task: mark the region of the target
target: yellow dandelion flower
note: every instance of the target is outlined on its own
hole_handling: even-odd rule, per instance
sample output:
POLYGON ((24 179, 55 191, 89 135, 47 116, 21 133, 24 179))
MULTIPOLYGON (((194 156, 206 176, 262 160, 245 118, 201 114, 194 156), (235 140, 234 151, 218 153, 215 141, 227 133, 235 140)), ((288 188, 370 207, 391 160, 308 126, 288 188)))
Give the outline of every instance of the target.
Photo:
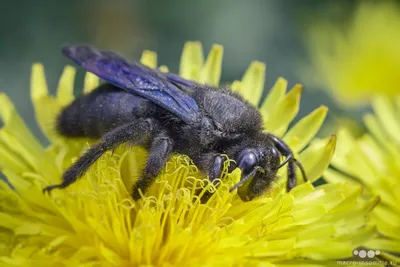
MULTIPOLYGON (((66 67, 61 77, 56 96, 49 96, 42 65, 36 63, 32 70, 31 95, 39 125, 51 142, 50 147, 44 148, 27 128, 10 101, 4 94, 0 95, 0 114, 5 126, 0 130, 0 167, 12 185, 13 189, 0 180, 0 266, 244 266, 254 265, 273 266, 282 265, 291 266, 324 265, 332 263, 334 259, 350 257, 353 249, 375 236, 375 227, 365 219, 377 202, 377 198, 361 199, 361 186, 354 187, 344 184, 331 184, 315 187, 309 182, 301 184, 287 194, 283 182, 286 170, 282 169, 279 174, 282 178, 266 195, 249 202, 242 202, 236 191, 228 192, 232 185, 240 180, 240 170, 222 173, 220 187, 214 188, 185 155, 173 155, 144 198, 137 202, 131 200, 129 189, 146 161, 146 151, 140 148, 119 148, 113 153, 107 153, 76 183, 64 190, 55 190, 51 196, 42 193, 43 187, 60 181, 62 172, 88 147, 87 140, 68 140, 56 135, 50 123, 61 107, 72 101, 75 69, 66 67), (198 201, 205 192, 214 192, 206 204, 198 201)), ((301 90, 300 84, 286 94, 286 80, 279 79, 260 109, 268 130, 280 136, 291 146, 304 166, 311 182, 317 179, 328 166, 334 150, 336 138, 332 137, 324 142, 313 142, 308 146, 324 119, 327 109, 321 106, 288 130, 288 125, 298 112, 301 90)), ((184 47, 180 68, 180 76, 218 86, 221 72, 222 47, 215 44, 204 63, 201 45, 197 42, 189 42, 184 47)), ((256 103, 263 89, 265 65, 259 62, 253 62, 241 80, 233 82, 233 88, 243 94, 251 103, 256 103)), ((82 92, 89 92, 98 85, 98 78, 87 73, 82 92)), ((152 68, 157 66, 156 53, 145 51, 141 61, 152 68)), ((168 71, 163 65, 162 71, 168 71)))
POLYGON ((364 103, 378 94, 392 96, 400 93, 400 83, 398 76, 400 69, 400 50, 397 45, 400 41, 400 7, 394 1, 362 1, 358 7, 350 24, 346 26, 346 30, 342 31, 333 25, 328 25, 321 23, 310 28, 310 35, 307 40, 312 62, 312 77, 309 73, 307 76, 318 83, 320 87, 329 89, 339 102, 348 105, 358 105, 364 103))
MULTIPOLYGON (((400 209, 399 205, 400 201, 400 139, 397 133, 400 129, 400 123, 397 116, 400 112, 400 97, 396 96, 393 101, 386 97, 380 97, 372 102, 375 114, 369 114, 364 117, 364 121, 369 133, 357 139, 352 136, 347 129, 341 129, 338 133, 338 147, 331 164, 337 169, 328 169, 323 176, 330 182, 349 182, 365 187, 365 195, 380 196, 381 200, 378 206, 373 210, 371 218, 376 225, 380 235, 368 241, 365 245, 371 248, 399 254, 400 252, 400 209)), ((400 258, 384 253, 382 254, 395 261, 400 262, 400 258)))

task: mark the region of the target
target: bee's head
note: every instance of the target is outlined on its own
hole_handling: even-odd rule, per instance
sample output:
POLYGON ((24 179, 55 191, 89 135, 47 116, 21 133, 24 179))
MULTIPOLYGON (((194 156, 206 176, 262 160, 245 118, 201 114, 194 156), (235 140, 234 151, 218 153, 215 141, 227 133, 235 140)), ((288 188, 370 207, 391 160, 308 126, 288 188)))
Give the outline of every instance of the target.
POLYGON ((235 185, 231 189, 231 191, 239 187, 238 194, 243 201, 248 201, 263 194, 269 187, 275 178, 280 165, 281 154, 271 140, 267 138, 260 138, 253 143, 243 144, 237 154, 236 159, 237 167, 242 171, 240 182, 235 185))

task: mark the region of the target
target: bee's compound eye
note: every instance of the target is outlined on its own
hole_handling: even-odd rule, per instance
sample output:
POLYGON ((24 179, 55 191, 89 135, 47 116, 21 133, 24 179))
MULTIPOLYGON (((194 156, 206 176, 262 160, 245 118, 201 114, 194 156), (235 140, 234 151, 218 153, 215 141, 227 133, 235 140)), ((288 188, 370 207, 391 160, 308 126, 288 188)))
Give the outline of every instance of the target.
POLYGON ((238 166, 242 171, 245 175, 251 172, 251 171, 257 164, 257 156, 251 150, 247 150, 247 149, 241 152, 240 154, 238 164, 238 166))

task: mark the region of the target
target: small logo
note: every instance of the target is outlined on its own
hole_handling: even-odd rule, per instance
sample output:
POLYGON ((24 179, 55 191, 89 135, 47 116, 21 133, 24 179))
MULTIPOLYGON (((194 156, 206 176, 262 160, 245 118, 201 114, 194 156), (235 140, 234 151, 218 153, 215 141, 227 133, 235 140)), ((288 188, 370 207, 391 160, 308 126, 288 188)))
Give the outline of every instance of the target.
POLYGON ((369 251, 363 250, 355 250, 354 249, 353 254, 357 256, 357 255, 361 258, 366 258, 366 257, 370 258, 374 258, 376 255, 380 255, 380 251, 378 250, 372 251, 374 250, 367 250, 369 251))

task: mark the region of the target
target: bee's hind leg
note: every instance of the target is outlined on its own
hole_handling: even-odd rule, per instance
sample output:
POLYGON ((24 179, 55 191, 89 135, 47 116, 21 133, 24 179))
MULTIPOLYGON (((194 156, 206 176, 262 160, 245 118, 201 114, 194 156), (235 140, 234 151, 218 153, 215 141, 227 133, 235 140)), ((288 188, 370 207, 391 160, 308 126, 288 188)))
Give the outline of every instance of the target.
POLYGON ((51 185, 43 189, 43 193, 50 193, 53 189, 60 188, 65 188, 81 177, 93 163, 99 159, 106 151, 114 149, 120 145, 129 141, 130 142, 136 145, 140 145, 146 143, 151 136, 154 125, 153 121, 147 119, 143 119, 132 123, 125 124, 114 129, 103 135, 102 141, 92 146, 71 166, 67 169, 63 175, 63 181, 59 184, 51 185))

